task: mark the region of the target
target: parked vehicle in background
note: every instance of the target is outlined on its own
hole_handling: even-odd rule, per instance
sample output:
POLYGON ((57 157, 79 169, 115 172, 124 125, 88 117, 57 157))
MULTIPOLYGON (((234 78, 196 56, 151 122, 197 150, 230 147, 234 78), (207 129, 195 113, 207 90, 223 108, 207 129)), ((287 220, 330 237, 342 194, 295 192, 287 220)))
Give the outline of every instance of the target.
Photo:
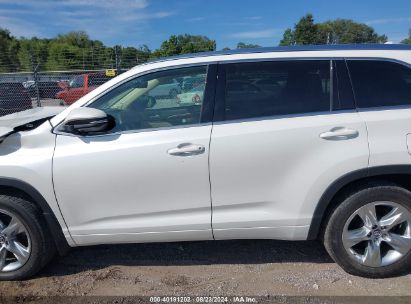
POLYGON ((32 102, 28 90, 24 88, 23 84, 19 82, 0 82, 0 116, 1 116, 21 111, 33 108, 32 107, 32 102))
POLYGON ((83 74, 76 76, 68 82, 60 81, 57 85, 63 90, 61 90, 55 94, 55 98, 63 100, 66 105, 70 105, 72 104, 85 95, 112 78, 112 77, 107 76, 102 72, 95 73, 91 73, 83 74))
POLYGON ((51 259, 56 249, 63 254, 69 247, 115 243, 160 242, 241 239, 321 240, 331 257, 350 274, 379 278, 409 273, 411 266, 411 45, 327 45, 243 50, 205 54, 189 54, 138 66, 93 91, 80 101, 54 116, 59 107, 39 108, 0 118, 0 280, 19 279, 34 275, 51 259), (175 98, 150 96, 151 92, 165 92, 184 83, 184 79, 190 79, 190 91, 201 98, 185 97, 175 98))
POLYGON ((181 86, 180 82, 176 79, 170 79, 170 80, 160 86, 158 86, 149 92, 149 95, 156 98, 169 97, 167 98, 174 99, 181 91, 181 86))
MULTIPOLYGON (((59 85, 60 81, 39 81, 37 84, 38 85, 39 97, 42 98, 55 98, 56 94, 60 91, 61 91, 61 87, 59 85)), ((33 81, 28 81, 23 83, 23 86, 28 90, 31 97, 33 98, 37 97, 37 93, 36 83, 33 81)))
POLYGON ((35 81, 33 80, 28 80, 23 82, 22 81, 23 86, 25 89, 29 89, 30 87, 35 85, 35 81))
POLYGON ((178 94, 177 97, 177 103, 180 105, 188 105, 190 104, 199 105, 202 103, 204 95, 205 86, 204 79, 203 82, 190 90, 184 93, 178 94))
POLYGON ((185 92, 191 91, 192 89, 203 83, 206 75, 199 75, 197 76, 189 77, 185 77, 180 80, 182 82, 181 87, 182 87, 182 91, 185 92))

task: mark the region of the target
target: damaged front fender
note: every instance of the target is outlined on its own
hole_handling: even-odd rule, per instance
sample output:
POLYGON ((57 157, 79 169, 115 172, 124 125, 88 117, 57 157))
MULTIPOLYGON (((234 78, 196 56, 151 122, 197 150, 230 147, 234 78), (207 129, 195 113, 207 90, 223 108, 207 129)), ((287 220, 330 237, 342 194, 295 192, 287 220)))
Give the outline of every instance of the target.
POLYGON ((0 118, 0 143, 8 136, 16 132, 22 131, 26 131, 31 130, 37 127, 45 121, 55 116, 61 112, 66 108, 64 107, 40 107, 20 112, 7 115, 0 118))

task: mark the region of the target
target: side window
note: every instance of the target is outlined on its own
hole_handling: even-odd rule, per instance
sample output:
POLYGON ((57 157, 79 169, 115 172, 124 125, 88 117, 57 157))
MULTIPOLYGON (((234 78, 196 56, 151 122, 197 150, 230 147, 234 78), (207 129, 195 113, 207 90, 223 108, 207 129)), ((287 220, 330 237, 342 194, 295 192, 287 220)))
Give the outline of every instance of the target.
POLYGON ((245 63, 226 64, 225 120, 290 114, 329 111, 335 86, 330 79, 331 63, 329 60, 299 60, 295 61, 284 61, 245 63))
POLYGON ((358 108, 363 108, 384 106, 411 105, 411 69, 401 64, 386 61, 366 60, 350 60, 347 61, 353 85, 356 100, 358 108))
POLYGON ((205 94, 205 87, 207 72, 207 66, 200 66, 198 67, 182 68, 171 70, 157 72, 135 78, 129 81, 124 83, 110 91, 91 104, 90 107, 100 109, 113 116, 116 122, 116 126, 112 132, 154 128, 169 127, 195 124, 200 123, 201 119, 202 106, 205 94), (183 89, 183 79, 190 79, 199 84, 189 89, 183 89))
POLYGON ((69 82, 69 87, 72 88, 79 88, 84 87, 84 75, 81 75, 77 76, 69 82))

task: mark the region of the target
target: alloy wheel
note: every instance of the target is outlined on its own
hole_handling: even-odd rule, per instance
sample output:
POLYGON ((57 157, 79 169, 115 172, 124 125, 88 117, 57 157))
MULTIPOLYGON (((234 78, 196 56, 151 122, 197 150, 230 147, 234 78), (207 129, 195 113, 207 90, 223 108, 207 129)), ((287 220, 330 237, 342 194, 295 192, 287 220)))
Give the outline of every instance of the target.
POLYGON ((344 247, 348 254, 352 258, 362 265, 370 267, 379 267, 391 265, 399 260, 411 251, 411 214, 409 210, 402 206, 396 203, 388 201, 379 201, 367 204, 356 210, 349 218, 344 226, 342 237, 344 247))
POLYGON ((7 211, 0 209, 0 272, 9 272, 18 270, 28 261, 31 251, 31 240, 27 229, 20 219, 15 215, 7 211))

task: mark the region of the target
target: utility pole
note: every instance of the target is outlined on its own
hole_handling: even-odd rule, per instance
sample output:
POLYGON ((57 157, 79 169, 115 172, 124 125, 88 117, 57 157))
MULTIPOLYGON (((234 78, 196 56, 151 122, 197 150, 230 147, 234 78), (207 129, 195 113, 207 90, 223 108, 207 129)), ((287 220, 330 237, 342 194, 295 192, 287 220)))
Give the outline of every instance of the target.
POLYGON ((118 46, 115 46, 115 63, 116 73, 119 74, 120 70, 121 60, 119 55, 118 46))
POLYGON ((39 63, 35 62, 32 50, 31 48, 29 51, 29 53, 32 66, 33 78, 35 84, 36 94, 37 106, 40 107, 41 107, 40 96, 39 92, 38 79, 38 73, 39 63))
POLYGON ((91 50, 91 57, 92 59, 91 58, 92 64, 92 68, 94 71, 94 47, 92 47, 91 50))

